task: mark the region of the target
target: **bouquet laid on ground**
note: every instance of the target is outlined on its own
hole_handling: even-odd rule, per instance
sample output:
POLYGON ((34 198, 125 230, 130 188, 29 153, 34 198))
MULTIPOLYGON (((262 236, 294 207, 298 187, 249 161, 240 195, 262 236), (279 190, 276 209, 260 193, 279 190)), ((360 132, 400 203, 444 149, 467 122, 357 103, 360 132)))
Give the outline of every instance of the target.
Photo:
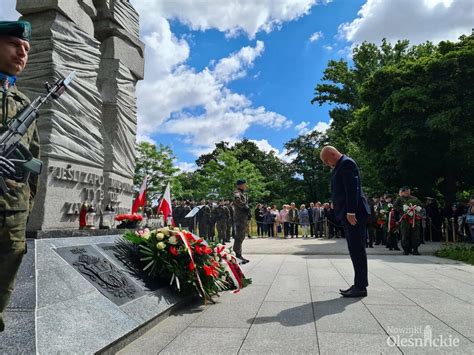
POLYGON ((404 214, 401 218, 407 220, 409 224, 413 227, 415 227, 415 222, 418 221, 422 220, 422 215, 421 217, 420 213, 422 209, 421 207, 410 203, 411 204, 407 204, 403 205, 403 208, 404 214))
POLYGON ((131 214, 120 214, 115 217, 116 221, 128 223, 131 222, 140 222, 143 220, 143 216, 139 214, 135 213, 131 214))
POLYGON ((131 214, 120 214, 115 217, 115 220, 121 223, 117 228, 129 228, 133 229, 137 227, 140 222, 143 221, 143 216, 139 214, 135 213, 131 214))
POLYGON ((142 264, 143 270, 147 272, 149 276, 157 278, 169 278, 171 284, 180 292, 192 292, 197 293, 206 301, 212 301, 212 297, 223 291, 231 290, 237 292, 251 283, 251 279, 246 279, 233 252, 221 244, 209 245, 203 240, 189 232, 178 228, 165 228, 154 230, 145 229, 135 232, 129 231, 124 234, 123 238, 136 245, 141 256, 140 260, 142 264))

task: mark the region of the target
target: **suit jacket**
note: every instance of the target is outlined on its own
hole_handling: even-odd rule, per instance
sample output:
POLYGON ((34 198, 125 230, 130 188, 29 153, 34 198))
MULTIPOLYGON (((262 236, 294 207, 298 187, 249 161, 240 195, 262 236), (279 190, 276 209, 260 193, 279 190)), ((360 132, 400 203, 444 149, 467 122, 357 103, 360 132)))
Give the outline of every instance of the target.
POLYGON ((347 213, 355 213, 356 217, 362 217, 370 215, 370 207, 362 191, 359 170, 354 160, 344 155, 343 155, 338 162, 332 172, 331 181, 332 200, 334 205, 335 216, 337 220, 345 222, 347 213))

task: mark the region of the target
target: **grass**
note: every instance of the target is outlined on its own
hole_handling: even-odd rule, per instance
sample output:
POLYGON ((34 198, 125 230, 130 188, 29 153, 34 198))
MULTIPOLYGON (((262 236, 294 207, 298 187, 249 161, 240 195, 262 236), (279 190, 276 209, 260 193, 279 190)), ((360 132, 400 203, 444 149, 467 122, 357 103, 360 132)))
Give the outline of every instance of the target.
POLYGON ((443 247, 435 252, 435 256, 447 258, 464 262, 469 264, 474 265, 474 245, 470 244, 444 244, 443 247))

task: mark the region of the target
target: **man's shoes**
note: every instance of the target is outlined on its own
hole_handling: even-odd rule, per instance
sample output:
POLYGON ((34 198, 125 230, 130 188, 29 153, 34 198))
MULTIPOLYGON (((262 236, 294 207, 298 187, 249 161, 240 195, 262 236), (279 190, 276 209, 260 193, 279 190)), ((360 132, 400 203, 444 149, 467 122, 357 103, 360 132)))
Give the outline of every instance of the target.
POLYGON ((251 261, 245 258, 241 255, 238 255, 235 257, 241 261, 241 264, 245 264, 251 261))
POLYGON ((359 289, 355 287, 353 287, 350 291, 346 292, 341 292, 341 295, 344 297, 350 297, 354 298, 359 297, 366 297, 367 295, 367 290, 365 289, 359 289))
POLYGON ((419 249, 415 248, 412 253, 414 255, 421 255, 418 250, 419 249))
POLYGON ((3 332, 5 328, 5 324, 3 319, 3 315, 0 312, 0 332, 3 332))
POLYGON ((410 254, 409 251, 404 250, 403 255, 409 255, 410 254))
POLYGON ((389 248, 390 252, 391 251, 395 250, 393 248, 389 248))
POLYGON ((369 248, 374 248, 374 246, 373 245, 369 245, 369 248))
POLYGON ((394 250, 396 251, 400 251, 400 248, 399 247, 395 247, 394 250))
POLYGON ((353 285, 351 286, 349 286, 351 287, 345 290, 343 290, 339 289, 339 291, 342 295, 342 293, 346 293, 352 290, 355 286, 353 285))

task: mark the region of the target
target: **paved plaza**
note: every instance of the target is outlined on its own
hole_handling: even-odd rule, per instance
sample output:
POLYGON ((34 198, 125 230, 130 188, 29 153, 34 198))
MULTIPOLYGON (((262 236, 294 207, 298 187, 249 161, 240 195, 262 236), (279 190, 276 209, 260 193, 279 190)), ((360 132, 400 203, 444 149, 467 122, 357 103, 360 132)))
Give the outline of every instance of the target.
POLYGON ((435 353, 474 354, 474 268, 469 265, 429 255, 440 243, 429 243, 421 246, 422 256, 405 256, 391 252, 380 246, 369 251, 369 282, 368 297, 361 299, 342 298, 338 293, 338 288, 346 288, 352 284, 353 273, 344 240, 279 240, 255 239, 245 241, 245 249, 251 262, 243 267, 246 274, 253 279, 253 284, 238 294, 224 293, 214 305, 203 306, 197 303, 178 311, 123 349, 120 354, 346 354, 383 354, 387 353, 428 354, 435 353))

